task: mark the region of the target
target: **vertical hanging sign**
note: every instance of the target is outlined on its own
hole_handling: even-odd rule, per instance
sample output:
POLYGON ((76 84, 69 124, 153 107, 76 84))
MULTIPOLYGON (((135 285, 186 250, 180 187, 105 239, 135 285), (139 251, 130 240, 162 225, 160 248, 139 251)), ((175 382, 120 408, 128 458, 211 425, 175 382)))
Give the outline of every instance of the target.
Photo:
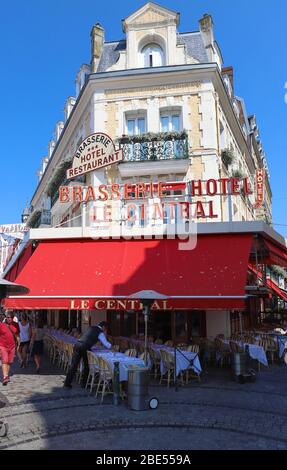
POLYGON ((264 188, 265 170, 263 169, 257 169, 256 172, 256 197, 255 208, 260 208, 262 205, 264 201, 264 188))

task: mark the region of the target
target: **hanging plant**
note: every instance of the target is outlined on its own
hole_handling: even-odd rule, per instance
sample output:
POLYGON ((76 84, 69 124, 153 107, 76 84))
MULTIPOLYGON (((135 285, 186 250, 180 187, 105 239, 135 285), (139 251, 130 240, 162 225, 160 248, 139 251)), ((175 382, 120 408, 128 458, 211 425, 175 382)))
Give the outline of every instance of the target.
POLYGON ((31 228, 33 228, 39 219, 41 215, 41 211, 39 210, 35 210, 31 215, 28 220, 27 222, 27 226, 31 228))
POLYGON ((243 172, 241 170, 237 169, 238 170, 233 171, 232 176, 235 178, 243 178, 244 176, 243 172))
POLYGON ((221 154, 222 160, 225 166, 227 167, 233 163, 235 159, 235 156, 233 150, 229 149, 226 149, 221 152, 221 154))
POLYGON ((71 165, 71 161, 65 160, 67 161, 62 161, 55 170, 51 179, 46 189, 46 192, 49 197, 52 197, 57 191, 60 185, 65 181, 66 175, 66 171, 71 165))
POLYGON ((117 142, 121 144, 129 144, 136 143, 151 142, 165 140, 180 140, 187 139, 188 135, 186 131, 185 130, 180 132, 173 131, 175 132, 166 132, 152 133, 152 132, 136 135, 124 135, 120 138, 117 139, 117 142))

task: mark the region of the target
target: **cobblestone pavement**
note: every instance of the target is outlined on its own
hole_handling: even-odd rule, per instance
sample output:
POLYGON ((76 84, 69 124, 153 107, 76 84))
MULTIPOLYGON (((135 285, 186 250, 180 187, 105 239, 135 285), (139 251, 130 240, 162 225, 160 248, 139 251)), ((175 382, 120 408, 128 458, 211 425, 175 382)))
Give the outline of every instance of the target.
POLYGON ((212 449, 287 449, 287 369, 285 365, 275 365, 260 372, 255 383, 241 385, 231 380, 229 370, 210 370, 203 378, 200 384, 194 383, 176 391, 173 387, 160 386, 154 381, 150 388, 150 395, 157 396, 160 402, 158 409, 138 412, 128 410, 125 401, 118 406, 112 405, 112 396, 107 396, 102 405, 95 397, 75 384, 72 390, 62 389, 64 376, 60 370, 45 361, 42 374, 36 375, 32 364, 26 369, 20 369, 15 363, 10 385, 0 388, 0 401, 5 402, 6 406, 0 409, 0 418, 9 423, 9 432, 7 437, 0 439, 0 449, 138 449, 177 450, 212 449))

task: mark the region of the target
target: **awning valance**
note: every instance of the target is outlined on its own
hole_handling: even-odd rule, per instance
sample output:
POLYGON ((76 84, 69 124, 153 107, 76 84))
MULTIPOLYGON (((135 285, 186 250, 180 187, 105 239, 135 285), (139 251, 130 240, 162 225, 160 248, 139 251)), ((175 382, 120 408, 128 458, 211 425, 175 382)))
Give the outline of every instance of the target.
POLYGON ((129 308, 139 308, 136 304, 124 303, 133 292, 149 289, 162 293, 170 297, 167 304, 160 304, 158 308, 211 309, 245 309, 245 289, 247 278, 249 256, 252 240, 252 234, 232 234, 199 235, 195 249, 181 250, 178 239, 144 240, 100 240, 83 239, 79 240, 51 240, 41 241, 14 281, 28 286, 30 290, 29 295, 6 299, 5 306, 16 309, 98 309, 129 308))

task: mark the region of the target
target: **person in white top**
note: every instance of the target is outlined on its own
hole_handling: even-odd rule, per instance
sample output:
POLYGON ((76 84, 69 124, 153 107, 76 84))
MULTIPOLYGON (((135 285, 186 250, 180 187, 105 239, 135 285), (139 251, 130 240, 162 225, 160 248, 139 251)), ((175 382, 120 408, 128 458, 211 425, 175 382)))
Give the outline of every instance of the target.
POLYGON ((20 361, 20 367, 27 367, 27 360, 28 348, 30 344, 32 337, 32 328, 29 322, 28 323, 28 318, 26 313, 23 313, 21 319, 22 320, 18 323, 20 331, 20 347, 18 353, 18 357, 20 361))

